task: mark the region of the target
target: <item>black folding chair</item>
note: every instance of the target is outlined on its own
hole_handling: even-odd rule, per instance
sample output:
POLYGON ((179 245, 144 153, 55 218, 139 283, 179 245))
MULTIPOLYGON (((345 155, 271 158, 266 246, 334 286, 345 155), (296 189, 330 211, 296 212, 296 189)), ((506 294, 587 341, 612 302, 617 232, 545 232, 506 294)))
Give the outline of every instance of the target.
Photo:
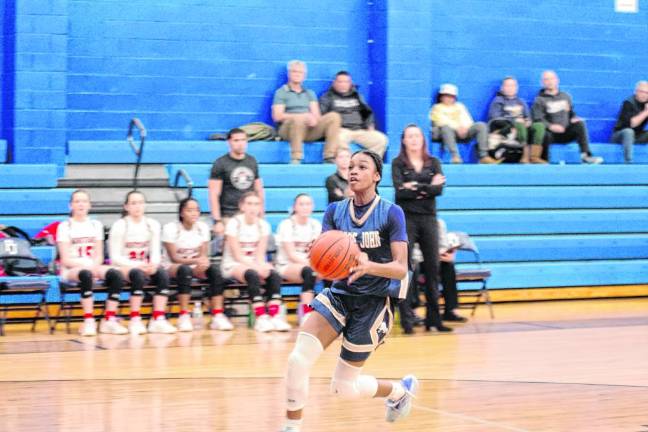
POLYGON ((490 269, 483 267, 479 251, 476 245, 467 233, 459 232, 455 232, 461 243, 458 250, 470 252, 473 259, 472 263, 477 266, 473 268, 456 268, 456 279, 457 283, 470 282, 474 282, 481 283, 481 287, 475 292, 458 292, 459 297, 469 297, 473 298, 472 304, 467 307, 472 309, 471 316, 474 316, 477 308, 482 301, 488 306, 491 318, 494 318, 494 314, 491 300, 487 284, 488 280, 492 274, 490 269))
POLYGON ((49 288, 50 283, 47 277, 35 276, 8 276, 6 277, 0 277, 0 336, 4 336, 4 325, 7 320, 8 311, 30 311, 35 310, 36 314, 33 318, 14 318, 11 322, 32 322, 31 332, 35 331, 37 321, 42 313, 49 327, 50 319, 46 301, 47 292, 49 288), (3 301, 8 296, 37 295, 37 302, 35 307, 33 302, 17 303, 7 303, 3 301))

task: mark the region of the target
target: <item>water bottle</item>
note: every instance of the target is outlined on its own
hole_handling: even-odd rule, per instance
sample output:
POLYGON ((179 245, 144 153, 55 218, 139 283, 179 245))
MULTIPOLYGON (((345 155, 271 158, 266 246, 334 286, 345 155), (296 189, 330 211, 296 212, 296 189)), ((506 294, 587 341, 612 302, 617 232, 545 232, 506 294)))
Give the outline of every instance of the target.
POLYGON ((192 318, 193 324, 195 329, 199 329, 202 328, 203 322, 203 313, 202 306, 200 301, 196 301, 193 308, 192 313, 192 318))

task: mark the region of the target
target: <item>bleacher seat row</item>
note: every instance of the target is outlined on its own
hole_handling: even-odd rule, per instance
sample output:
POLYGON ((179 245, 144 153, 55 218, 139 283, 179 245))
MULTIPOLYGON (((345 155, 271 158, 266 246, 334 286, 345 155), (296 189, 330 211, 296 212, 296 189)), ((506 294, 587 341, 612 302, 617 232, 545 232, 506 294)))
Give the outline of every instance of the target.
MULTIPOLYGON (((469 233, 481 249, 481 258, 494 272, 489 284, 490 289, 638 284, 646 282, 646 263, 648 247, 648 171, 639 165, 610 165, 592 166, 555 164, 547 166, 505 165, 492 166, 472 165, 444 165, 448 185, 438 201, 439 215, 445 219, 450 229, 469 233)), ((287 215, 295 195, 300 192, 312 193, 316 206, 315 217, 321 218, 326 205, 324 178, 335 170, 334 166, 318 164, 291 166, 283 164, 289 156, 288 147, 282 142, 252 142, 249 151, 258 158, 267 193, 267 217, 274 229, 287 215)), ((32 235, 53 220, 64 219, 67 213, 70 189, 53 189, 55 178, 51 167, 36 168, 41 175, 30 175, 29 180, 17 175, 0 176, 1 224, 19 226, 32 235)), ((212 160, 226 152, 226 142, 162 142, 150 141, 143 159, 148 163, 166 164, 170 182, 180 168, 186 170, 193 180, 195 194, 205 212, 208 208, 206 187, 212 160), (178 145, 188 151, 177 152, 178 145)), ((123 150, 124 142, 101 142, 102 152, 96 151, 97 142, 71 141, 69 159, 73 163, 132 163, 132 152, 123 150)), ((393 199, 390 165, 386 164, 380 191, 387 199, 393 199)), ((316 163, 321 144, 305 145, 316 163)), ((51 287, 49 300, 56 301, 57 289, 51 287)), ((20 172, 20 168, 14 167, 3 172, 20 172)))

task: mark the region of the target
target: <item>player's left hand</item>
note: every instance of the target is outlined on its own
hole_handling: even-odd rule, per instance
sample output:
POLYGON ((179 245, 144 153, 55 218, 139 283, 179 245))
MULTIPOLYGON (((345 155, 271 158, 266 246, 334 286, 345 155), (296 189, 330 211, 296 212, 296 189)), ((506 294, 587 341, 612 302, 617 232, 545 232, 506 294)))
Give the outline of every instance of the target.
POLYGON ((370 262, 367 254, 363 252, 358 255, 355 265, 350 269, 350 275, 347 281, 348 285, 352 283, 364 275, 367 274, 370 266, 370 262))

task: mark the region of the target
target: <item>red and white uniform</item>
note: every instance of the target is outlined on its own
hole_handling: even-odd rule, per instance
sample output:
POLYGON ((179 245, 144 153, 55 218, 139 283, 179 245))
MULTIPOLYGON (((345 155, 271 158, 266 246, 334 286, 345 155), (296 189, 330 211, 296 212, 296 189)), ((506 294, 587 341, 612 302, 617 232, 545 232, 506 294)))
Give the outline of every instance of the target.
MULTIPOLYGON (((182 259, 190 259, 199 257, 202 247, 205 243, 210 241, 210 232, 209 228, 203 221, 197 221, 188 231, 180 221, 176 221, 165 224, 162 230, 162 242, 175 244, 176 252, 182 259)), ((165 267, 171 266, 172 262, 165 248, 163 250, 162 262, 165 267)))
MULTIPOLYGON (((103 226, 100 221, 88 219, 82 222, 76 221, 70 218, 58 225, 56 235, 57 243, 68 243, 69 256, 72 260, 75 267, 91 268, 95 263, 93 257, 98 242, 102 242, 104 237, 103 226)), ((67 279, 67 274, 71 267, 66 267, 62 264, 60 274, 62 279, 67 279)))
MULTIPOLYGON (((270 225, 264 219, 258 219, 254 224, 246 224, 244 215, 239 214, 228 221, 225 230, 225 235, 229 237, 234 237, 238 239, 240 245, 241 253, 251 261, 254 261, 256 253, 260 240, 265 236, 269 236, 271 232, 270 225)), ((245 262, 241 263, 235 260, 227 245, 224 250, 222 264, 222 273, 225 278, 231 277, 231 272, 234 267, 239 264, 245 264, 245 262)))
POLYGON ((142 263, 151 264, 160 264, 161 259, 160 226, 159 222, 153 219, 145 217, 138 223, 134 222, 128 215, 120 219, 113 224, 110 230, 109 237, 109 252, 111 263, 114 265, 127 267, 142 263))
POLYGON ((300 258, 308 261, 308 245, 320 235, 322 228, 320 222, 310 217, 305 224, 299 224, 294 216, 282 221, 278 227, 276 237, 277 247, 276 266, 279 274, 283 276, 283 272, 290 261, 283 244, 287 242, 292 242, 294 247, 295 254, 300 258))

